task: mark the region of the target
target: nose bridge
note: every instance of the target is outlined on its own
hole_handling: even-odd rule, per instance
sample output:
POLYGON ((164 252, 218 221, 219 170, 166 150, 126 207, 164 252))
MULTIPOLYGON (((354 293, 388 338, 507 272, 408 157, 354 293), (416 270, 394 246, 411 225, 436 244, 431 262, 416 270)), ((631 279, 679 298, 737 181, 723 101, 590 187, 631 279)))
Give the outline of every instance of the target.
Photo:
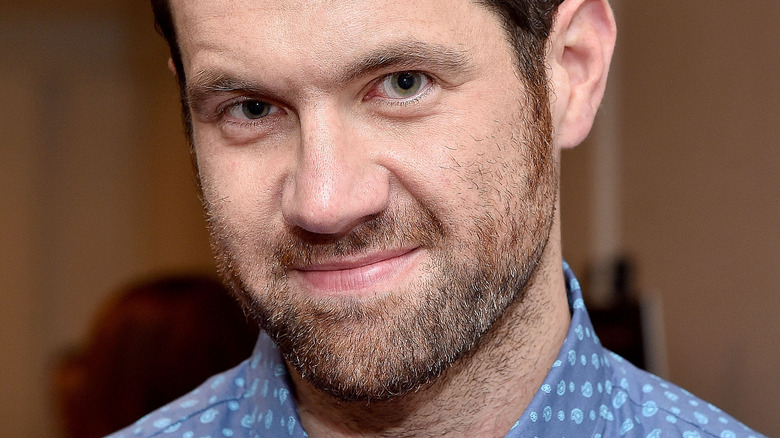
POLYGON ((361 143, 350 124, 336 105, 318 104, 300 113, 300 137, 294 171, 284 190, 282 202, 283 215, 288 223, 314 233, 323 234, 338 234, 346 232, 357 224, 385 208, 389 195, 387 177, 378 165, 372 162, 367 145, 361 143))
POLYGON ((333 201, 338 201, 338 196, 346 194, 354 184, 351 180, 354 175, 349 168, 352 164, 356 151, 347 151, 348 147, 346 140, 347 135, 344 131, 343 120, 336 114, 336 110, 325 107, 317 107, 306 116, 301 116, 301 133, 300 156, 295 177, 297 195, 312 208, 319 209, 323 213, 331 209, 333 201))

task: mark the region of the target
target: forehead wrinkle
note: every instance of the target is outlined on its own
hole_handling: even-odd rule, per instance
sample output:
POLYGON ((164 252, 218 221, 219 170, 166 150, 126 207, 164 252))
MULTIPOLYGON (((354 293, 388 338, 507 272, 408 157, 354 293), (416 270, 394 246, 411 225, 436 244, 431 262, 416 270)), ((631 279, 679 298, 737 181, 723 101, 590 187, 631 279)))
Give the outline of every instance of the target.
MULTIPOLYGON (((472 60, 469 51, 413 40, 390 43, 370 51, 342 68, 338 68, 331 74, 323 78, 327 81, 318 87, 321 91, 330 88, 340 89, 359 78, 384 69, 393 69, 397 70, 414 69, 430 70, 441 73, 443 71, 451 74, 468 73, 472 68, 472 60)), ((303 87, 295 87, 283 90, 271 88, 259 81, 217 66, 200 69, 187 78, 184 95, 187 103, 196 113, 211 94, 235 92, 261 97, 287 99, 304 94, 303 87)))
MULTIPOLYGON (((310 85, 319 80, 323 86, 338 86, 359 76, 389 66, 412 70, 418 65, 451 71, 465 70, 480 53, 480 48, 459 46, 456 42, 437 38, 438 34, 425 31, 427 21, 432 19, 430 13, 405 15, 400 12, 380 21, 379 25, 398 23, 388 31, 378 32, 367 19, 376 16, 347 13, 362 2, 320 0, 255 2, 255 0, 237 0, 219 8, 207 8, 204 0, 198 14, 191 9, 201 1, 195 0, 188 5, 181 0, 175 0, 177 30, 189 29, 182 36, 185 66, 195 71, 212 67, 199 61, 210 58, 237 77, 254 80, 259 73, 265 75, 260 82, 273 79, 271 75, 283 69, 291 73, 275 83, 294 87, 297 78, 304 78, 310 85), (227 18, 253 14, 262 17, 263 35, 248 34, 241 29, 255 29, 251 26, 235 26, 235 32, 224 32, 231 22, 227 18), (296 32, 300 27, 324 22, 339 23, 325 35, 296 32), (418 30, 422 31, 424 36, 414 33, 418 30)), ((476 0, 463 0, 457 10, 467 5, 490 12, 476 0)), ((466 26, 467 33, 474 30, 465 24, 454 21, 447 28, 466 26)))
MULTIPOLYGON (((415 40, 387 43, 363 55, 358 55, 357 59, 334 71, 325 78, 332 85, 341 87, 361 77, 383 69, 423 69, 451 73, 468 73, 472 68, 472 58, 467 50, 415 40)), ((260 95, 270 94, 270 90, 255 81, 245 80, 220 69, 206 69, 196 71, 189 79, 186 96, 191 96, 211 92, 243 90, 260 95)))

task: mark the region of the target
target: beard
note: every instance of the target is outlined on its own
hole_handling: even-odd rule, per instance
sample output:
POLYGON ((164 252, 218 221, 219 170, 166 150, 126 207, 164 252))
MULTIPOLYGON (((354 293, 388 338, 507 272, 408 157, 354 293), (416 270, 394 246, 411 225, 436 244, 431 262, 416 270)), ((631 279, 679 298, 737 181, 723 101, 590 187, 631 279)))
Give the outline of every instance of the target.
MULTIPOLYGON (((261 223, 232 223, 222 198, 208 196, 208 184, 203 196, 219 271, 245 309, 273 339, 288 364, 308 383, 341 401, 385 401, 414 392, 441 375, 455 361, 472 350, 513 303, 521 302, 542 258, 550 234, 557 197, 557 165, 553 157, 549 111, 531 112, 506 128, 511 131, 494 137, 508 139, 516 154, 504 163, 503 176, 486 183, 481 167, 471 175, 484 189, 480 195, 498 191, 501 199, 464 207, 457 221, 445 221, 416 199, 399 200, 341 236, 318 235, 288 225, 281 233, 269 233, 261 223), (420 247, 428 256, 419 268, 421 275, 404 286, 369 298, 317 298, 298 291, 286 275, 295 266, 305 266, 318 261, 405 247, 420 247)), ((546 94, 541 105, 537 99, 530 108, 546 108, 546 94)))

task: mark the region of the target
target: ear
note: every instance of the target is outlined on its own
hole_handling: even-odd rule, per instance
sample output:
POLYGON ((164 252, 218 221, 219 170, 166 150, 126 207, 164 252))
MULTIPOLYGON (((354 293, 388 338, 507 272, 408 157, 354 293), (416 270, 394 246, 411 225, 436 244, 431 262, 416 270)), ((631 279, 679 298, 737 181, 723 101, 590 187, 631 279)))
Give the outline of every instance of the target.
POLYGON ((177 73, 175 65, 172 59, 172 58, 169 57, 167 63, 168 68, 174 76, 177 76, 177 73))
POLYGON ((550 47, 547 57, 547 62, 551 69, 551 105, 557 148, 573 148, 585 139, 592 126, 594 118, 603 96, 616 37, 616 28, 613 14, 607 0, 565 0, 558 9, 550 39, 550 47))

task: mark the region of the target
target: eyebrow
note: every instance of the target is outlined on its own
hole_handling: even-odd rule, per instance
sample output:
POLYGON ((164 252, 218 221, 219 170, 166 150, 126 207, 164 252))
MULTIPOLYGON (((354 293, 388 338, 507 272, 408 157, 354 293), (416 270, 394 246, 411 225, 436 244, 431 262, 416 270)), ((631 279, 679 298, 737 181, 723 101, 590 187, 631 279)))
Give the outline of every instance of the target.
POLYGON ((219 93, 242 92, 261 96, 268 95, 271 91, 254 82, 241 79, 225 71, 219 70, 203 70, 196 73, 192 79, 187 81, 184 98, 186 104, 190 106, 193 112, 198 113, 211 96, 219 93))
MULTIPOLYGON (((450 75, 469 72, 474 67, 469 51, 441 45, 434 45, 414 40, 385 45, 369 52, 335 73, 333 78, 336 83, 345 84, 358 78, 383 70, 393 69, 400 70, 430 70, 450 75)), ((195 73, 187 82, 185 95, 188 103, 195 111, 211 94, 223 92, 243 92, 260 96, 274 96, 272 91, 256 82, 240 78, 221 69, 206 69, 195 73)))
POLYGON ((344 69, 341 74, 341 78, 346 82, 379 70, 390 68, 404 69, 425 68, 452 73, 464 72, 472 69, 472 61, 467 50, 460 50, 442 45, 433 45, 419 41, 409 41, 381 47, 370 52, 344 69))

